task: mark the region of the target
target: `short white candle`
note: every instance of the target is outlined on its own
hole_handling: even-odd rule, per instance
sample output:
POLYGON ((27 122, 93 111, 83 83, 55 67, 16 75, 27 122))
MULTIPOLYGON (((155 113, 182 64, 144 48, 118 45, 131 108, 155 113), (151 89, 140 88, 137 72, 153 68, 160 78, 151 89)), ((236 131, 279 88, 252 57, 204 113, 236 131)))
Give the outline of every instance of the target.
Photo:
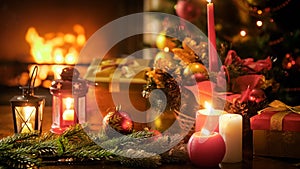
POLYGON ((74 110, 72 109, 68 110, 65 110, 63 114, 63 120, 68 121, 74 121, 74 110))
POLYGON ((241 162, 242 160, 242 116, 238 114, 224 114, 219 117, 219 132, 223 138, 225 142, 226 148, 226 152, 222 162, 232 163, 241 162))

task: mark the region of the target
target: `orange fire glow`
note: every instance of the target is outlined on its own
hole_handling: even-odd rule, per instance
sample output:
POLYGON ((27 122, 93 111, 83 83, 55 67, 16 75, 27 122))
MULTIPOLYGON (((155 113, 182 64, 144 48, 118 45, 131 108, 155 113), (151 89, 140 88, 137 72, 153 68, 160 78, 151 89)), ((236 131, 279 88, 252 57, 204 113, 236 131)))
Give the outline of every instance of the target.
POLYGON ((30 27, 27 32, 25 37, 26 41, 30 44, 31 50, 30 48, 30 53, 33 57, 35 61, 40 64, 47 63, 56 64, 54 63, 63 64, 76 64, 79 51, 82 47, 86 41, 85 32, 84 28, 81 25, 77 24, 73 26, 73 30, 76 34, 66 33, 67 34, 59 33, 47 33, 44 37, 40 36, 36 29, 34 27, 30 27))
MULTIPOLYGON (((29 43, 30 47, 30 53, 36 63, 40 64, 39 69, 39 73, 35 83, 36 86, 42 85, 45 87, 50 87, 52 81, 47 78, 50 76, 55 79, 61 78, 60 77, 61 70, 67 65, 77 64, 78 56, 81 49, 86 41, 85 31, 82 25, 76 24, 73 28, 74 33, 48 33, 43 36, 40 36, 35 27, 30 27, 27 31, 25 38, 28 43, 29 43)), ((30 75, 32 71, 34 66, 34 65, 30 65, 29 69, 30 75)))

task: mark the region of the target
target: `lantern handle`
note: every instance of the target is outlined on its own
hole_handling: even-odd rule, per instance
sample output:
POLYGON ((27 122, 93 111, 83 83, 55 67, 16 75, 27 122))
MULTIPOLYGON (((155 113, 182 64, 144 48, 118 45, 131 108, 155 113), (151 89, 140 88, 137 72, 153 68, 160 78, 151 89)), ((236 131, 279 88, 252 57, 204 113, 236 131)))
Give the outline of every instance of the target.
POLYGON ((28 86, 28 90, 32 89, 31 88, 31 84, 32 82, 32 87, 34 87, 35 82, 37 75, 38 70, 38 66, 36 65, 33 70, 33 71, 29 80, 28 86), (32 81, 33 75, 34 76, 33 83, 32 81), (35 72, 35 77, 34 75, 35 72))

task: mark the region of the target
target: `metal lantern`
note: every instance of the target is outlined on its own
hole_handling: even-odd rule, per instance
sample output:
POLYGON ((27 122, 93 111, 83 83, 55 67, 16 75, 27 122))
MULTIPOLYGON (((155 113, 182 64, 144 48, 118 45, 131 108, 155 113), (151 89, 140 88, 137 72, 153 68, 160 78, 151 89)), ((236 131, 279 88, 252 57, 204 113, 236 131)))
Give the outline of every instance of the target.
MULTIPOLYGON (((33 86, 31 86, 32 77, 31 76, 30 81, 28 86, 20 87, 21 90, 22 88, 22 95, 18 96, 15 96, 10 100, 12 109, 13 116, 14 128, 15 133, 27 133, 35 131, 37 131, 41 134, 42 128, 42 124, 43 114, 45 103, 45 97, 43 96, 35 96, 34 93, 34 85, 35 77, 33 82, 33 86)), ((32 74, 34 74, 37 69, 37 65, 34 69, 32 74)))
POLYGON ((68 67, 63 69, 61 75, 61 79, 58 79, 52 82, 50 89, 50 93, 53 95, 52 100, 52 122, 51 131, 54 133, 60 134, 66 130, 70 126, 80 123, 86 123, 86 95, 88 91, 88 85, 87 81, 79 78, 79 74, 78 70, 72 67, 68 67))

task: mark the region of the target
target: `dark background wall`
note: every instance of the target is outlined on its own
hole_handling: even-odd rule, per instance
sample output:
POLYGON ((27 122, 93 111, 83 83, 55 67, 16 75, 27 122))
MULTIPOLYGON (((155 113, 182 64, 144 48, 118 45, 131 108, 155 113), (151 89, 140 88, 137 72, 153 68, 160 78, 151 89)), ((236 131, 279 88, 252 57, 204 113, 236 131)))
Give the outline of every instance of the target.
MULTIPOLYGON (((30 54, 30 47, 24 38, 29 27, 35 27, 38 33, 42 36, 47 33, 52 32, 72 33, 74 24, 79 24, 83 26, 85 30, 86 40, 95 32, 107 23, 126 15, 143 11, 143 0, 111 0, 107 1, 97 0, 15 0, 0 0, 0 86, 0 104, 8 104, 9 100, 12 96, 20 94, 17 81, 15 79, 19 77, 21 73, 28 70, 28 63, 34 62, 33 58, 30 54)), ((118 57, 124 54, 129 54, 142 47, 142 36, 135 36, 123 40, 111 49, 108 54, 109 57, 118 57)), ((40 88, 35 92, 49 95, 49 89, 40 88)), ((131 28, 125 27, 121 29, 129 29, 131 28)))

